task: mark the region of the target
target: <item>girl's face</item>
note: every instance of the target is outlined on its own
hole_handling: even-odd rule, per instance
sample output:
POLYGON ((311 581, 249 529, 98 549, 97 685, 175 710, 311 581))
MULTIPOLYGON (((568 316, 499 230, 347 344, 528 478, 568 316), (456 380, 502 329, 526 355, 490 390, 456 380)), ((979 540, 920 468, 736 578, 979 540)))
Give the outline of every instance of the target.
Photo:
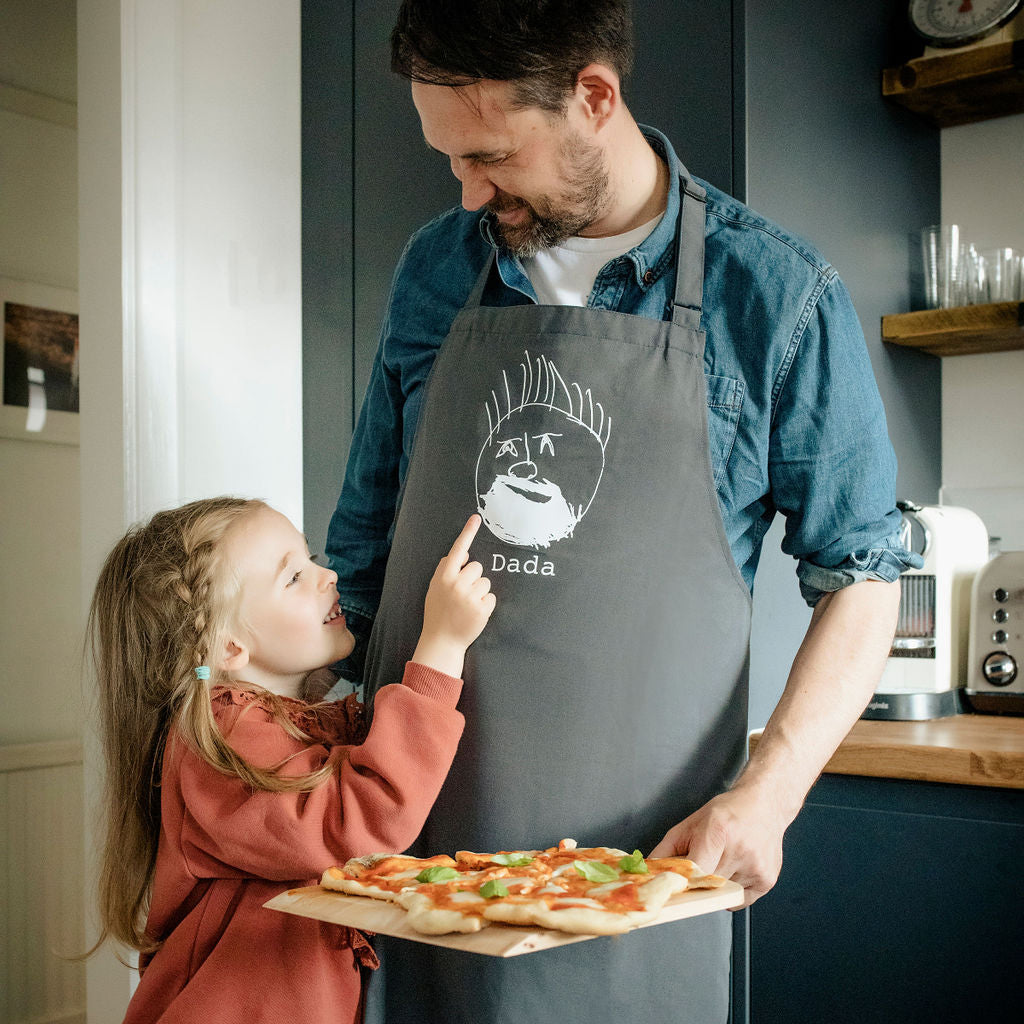
POLYGON ((331 664, 351 654, 355 642, 338 605, 336 572, 312 562, 305 539, 285 516, 268 507, 254 512, 231 529, 224 540, 226 558, 240 580, 240 603, 226 665, 232 675, 285 696, 298 696, 303 679, 311 671, 331 664))

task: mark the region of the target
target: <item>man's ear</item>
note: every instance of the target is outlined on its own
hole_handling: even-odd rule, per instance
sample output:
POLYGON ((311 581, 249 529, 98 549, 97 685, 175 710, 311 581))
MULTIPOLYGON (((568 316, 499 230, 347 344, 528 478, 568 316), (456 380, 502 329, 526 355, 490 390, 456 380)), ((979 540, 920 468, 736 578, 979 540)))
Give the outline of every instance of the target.
POLYGON ((574 97, 586 119, 592 121, 597 129, 603 126, 622 103, 619 78, 613 70, 604 64, 592 63, 581 70, 577 76, 574 97))
POLYGON ((243 644, 233 639, 227 639, 218 667, 225 672, 235 672, 241 670, 249 663, 250 657, 249 649, 243 644))

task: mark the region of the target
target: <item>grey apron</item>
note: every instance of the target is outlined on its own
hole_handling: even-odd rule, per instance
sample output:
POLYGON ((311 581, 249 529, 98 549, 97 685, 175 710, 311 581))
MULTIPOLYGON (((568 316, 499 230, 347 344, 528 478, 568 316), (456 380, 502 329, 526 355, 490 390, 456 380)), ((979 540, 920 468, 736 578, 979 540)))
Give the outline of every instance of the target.
MULTIPOLYGON (((746 726, 750 598, 727 545, 710 467, 700 322, 703 281, 704 192, 684 176, 673 320, 663 322, 604 310, 550 306, 480 307, 490 260, 444 342, 429 377, 367 660, 366 696, 400 676, 420 630, 423 598, 431 574, 471 512, 484 518, 471 555, 482 562, 499 601, 492 620, 467 655, 462 703, 467 727, 448 780, 415 849, 420 853, 548 847, 563 838, 649 853, 668 829, 724 789, 742 764, 746 726)), ((728 1019, 731 914, 721 913, 504 960, 380 937, 384 969, 371 985, 369 1019, 396 1024, 519 1024, 529 1022, 724 1022, 728 1019)))

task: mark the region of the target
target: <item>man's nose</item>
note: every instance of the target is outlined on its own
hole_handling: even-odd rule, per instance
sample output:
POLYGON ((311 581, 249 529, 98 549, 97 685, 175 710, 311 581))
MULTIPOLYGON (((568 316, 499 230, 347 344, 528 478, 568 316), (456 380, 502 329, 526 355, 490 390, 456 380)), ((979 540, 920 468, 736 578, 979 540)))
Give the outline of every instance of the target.
POLYGON ((453 156, 450 161, 453 174, 462 183, 462 205, 468 211, 472 212, 482 207, 496 195, 496 189, 482 169, 470 162, 453 156))

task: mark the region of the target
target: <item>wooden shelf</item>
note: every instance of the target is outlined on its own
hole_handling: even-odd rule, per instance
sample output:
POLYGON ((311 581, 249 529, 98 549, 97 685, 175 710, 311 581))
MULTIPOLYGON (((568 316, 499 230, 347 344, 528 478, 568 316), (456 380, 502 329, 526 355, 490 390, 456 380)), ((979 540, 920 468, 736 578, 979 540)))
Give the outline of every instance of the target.
POLYGON ((989 304, 927 310, 884 316, 882 320, 882 340, 892 344, 913 348, 938 356, 968 355, 1024 349, 1024 302, 1002 302, 989 304))
POLYGON ((936 128, 949 127, 1024 112, 1024 38, 941 55, 928 55, 883 71, 882 93, 884 97, 915 112, 936 128))

